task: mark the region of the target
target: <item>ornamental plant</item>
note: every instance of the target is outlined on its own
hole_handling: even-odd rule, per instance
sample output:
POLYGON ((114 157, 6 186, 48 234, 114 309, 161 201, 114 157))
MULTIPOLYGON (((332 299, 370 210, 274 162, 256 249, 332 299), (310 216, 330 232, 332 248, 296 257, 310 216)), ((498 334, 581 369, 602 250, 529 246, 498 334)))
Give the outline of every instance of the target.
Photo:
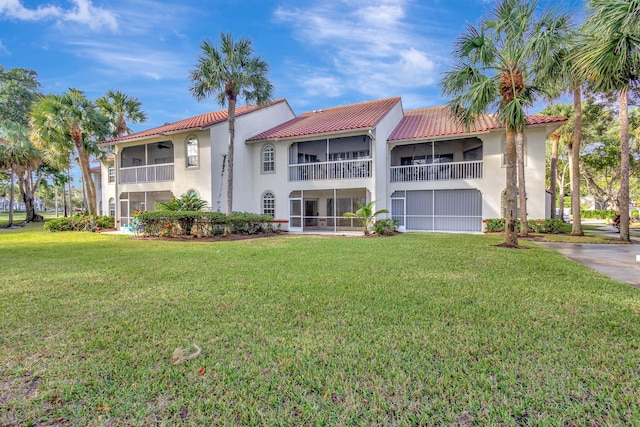
POLYGON ((359 218, 365 236, 369 235, 374 222, 377 216, 384 213, 389 213, 389 211, 385 209, 374 211, 373 208, 375 201, 372 201, 363 206, 360 202, 357 202, 358 209, 354 212, 348 212, 343 215, 347 217, 359 218))

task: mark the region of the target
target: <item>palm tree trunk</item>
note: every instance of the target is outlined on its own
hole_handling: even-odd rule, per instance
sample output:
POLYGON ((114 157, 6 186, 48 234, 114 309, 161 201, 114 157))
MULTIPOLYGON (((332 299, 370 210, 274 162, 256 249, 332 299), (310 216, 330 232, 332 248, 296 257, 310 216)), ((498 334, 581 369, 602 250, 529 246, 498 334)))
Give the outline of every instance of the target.
POLYGON ((520 232, 523 237, 528 237, 527 208, 527 201, 525 178, 525 166, 524 139, 522 131, 517 133, 517 168, 518 190, 518 195, 520 203, 519 216, 520 216, 521 226, 520 232))
POLYGON ((515 132, 507 129, 506 138, 506 189, 505 224, 505 237, 504 246, 513 247, 518 247, 517 212, 517 188, 516 153, 515 132))
POLYGON ((9 194, 9 206, 8 223, 8 227, 11 227, 13 225, 14 209, 14 183, 15 185, 14 175, 13 171, 14 171, 13 167, 12 167, 9 172, 10 177, 9 194))
POLYGON ((95 186, 91 177, 90 164, 88 154, 87 156, 81 141, 75 143, 78 154, 78 159, 80 164, 80 168, 82 173, 82 177, 87 196, 87 208, 89 216, 97 216, 96 197, 96 193, 95 186))
POLYGON ((559 179, 560 183, 559 198, 558 203, 560 210, 560 218, 564 223, 565 203, 565 187, 566 189, 565 182, 567 164, 565 167, 562 172, 562 174, 559 179))
POLYGON ((560 137, 556 134, 552 134, 552 152, 550 162, 550 179, 551 207, 550 218, 556 218, 556 210, 557 176, 558 172, 557 169, 558 157, 559 143, 560 137))
POLYGON ((574 128, 572 138, 572 144, 569 148, 570 178, 571 188, 571 211, 573 216, 572 225, 572 230, 571 235, 584 236, 581 223, 580 204, 580 169, 579 164, 582 122, 581 99, 581 91, 580 86, 576 86, 573 91, 574 117, 574 128))
POLYGON ((619 201, 620 213, 620 239, 624 241, 630 241, 629 222, 629 197, 630 193, 629 184, 629 169, 630 165, 629 154, 629 128, 628 105, 628 88, 625 87, 619 91, 619 110, 620 132, 620 148, 621 160, 620 171, 621 169, 619 201))
MULTIPOLYGON (((227 180, 226 215, 230 216, 233 211, 232 207, 233 195, 233 171, 235 127, 235 114, 236 98, 229 95, 228 102, 228 129, 229 135, 227 161, 227 180)), ((225 228, 225 234, 231 231, 225 228)))

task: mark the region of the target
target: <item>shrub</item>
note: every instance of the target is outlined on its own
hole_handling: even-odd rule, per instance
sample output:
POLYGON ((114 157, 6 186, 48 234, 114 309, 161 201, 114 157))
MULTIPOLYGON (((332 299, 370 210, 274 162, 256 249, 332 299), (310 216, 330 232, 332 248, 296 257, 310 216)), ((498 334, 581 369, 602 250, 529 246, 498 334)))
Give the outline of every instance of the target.
POLYGON ((171 237, 195 235, 201 237, 212 237, 222 235, 227 224, 233 234, 253 234, 271 231, 273 216, 247 213, 234 213, 229 217, 222 213, 218 212, 186 211, 155 211, 142 213, 138 216, 141 226, 141 233, 146 236, 163 237, 171 237))
POLYGON ((383 219, 377 221, 373 224, 373 228, 375 233, 381 235, 388 235, 393 233, 397 231, 398 225, 398 221, 393 219, 383 219))
POLYGON ((581 219, 612 219, 616 216, 616 211, 612 210, 581 210, 581 219))
POLYGON ((44 223, 44 228, 52 232, 61 231, 95 231, 101 229, 109 229, 114 228, 114 217, 110 216, 90 216, 82 214, 66 217, 54 218, 44 223))
MULTIPOLYGON (((563 223, 561 219, 546 219, 542 220, 527 220, 529 231, 536 233, 558 233, 562 227, 563 223)), ((505 222, 504 218, 496 218, 492 219, 487 219, 485 222, 487 232, 503 232, 505 229, 505 222)), ((518 229, 520 229, 520 220, 518 223, 518 229)))
POLYGON ((557 218, 556 219, 534 220, 529 220, 528 223, 529 230, 535 233, 558 233, 563 225, 563 221, 557 218))
POLYGON ((634 220, 636 220, 640 219, 640 211, 638 210, 632 210, 631 213, 631 218, 634 220))
POLYGON ((489 232, 503 232, 505 229, 505 222, 504 218, 495 218, 491 219, 487 219, 485 222, 486 226, 486 231, 489 232))

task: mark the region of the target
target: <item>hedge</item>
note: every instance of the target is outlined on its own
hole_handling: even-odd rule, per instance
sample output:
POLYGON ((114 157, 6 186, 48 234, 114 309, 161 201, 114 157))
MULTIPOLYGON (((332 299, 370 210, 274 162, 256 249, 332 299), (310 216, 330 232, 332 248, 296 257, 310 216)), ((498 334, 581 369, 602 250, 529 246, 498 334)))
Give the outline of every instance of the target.
MULTIPOLYGON (((537 219, 527 221, 529 231, 536 233, 558 233, 560 230, 563 223, 562 219, 545 219, 543 220, 537 219)), ((505 218, 494 218, 492 219, 487 219, 485 222, 487 232, 505 232, 505 218)), ((518 229, 520 229, 520 221, 518 221, 518 229)))
POLYGON ((61 231, 97 231, 101 229, 114 229, 114 216, 90 216, 82 214, 74 215, 75 216, 54 218, 49 220, 44 223, 44 228, 52 232, 61 231))
POLYGON ((223 235, 226 225, 232 234, 254 234, 273 231, 273 217, 269 215, 233 212, 228 218, 224 213, 216 212, 190 211, 154 211, 141 214, 134 219, 139 223, 139 233, 145 236, 158 237, 174 237, 194 235, 200 237, 211 237, 223 235))
POLYGON ((581 210, 581 219, 612 219, 616 216, 616 211, 612 210, 581 210))

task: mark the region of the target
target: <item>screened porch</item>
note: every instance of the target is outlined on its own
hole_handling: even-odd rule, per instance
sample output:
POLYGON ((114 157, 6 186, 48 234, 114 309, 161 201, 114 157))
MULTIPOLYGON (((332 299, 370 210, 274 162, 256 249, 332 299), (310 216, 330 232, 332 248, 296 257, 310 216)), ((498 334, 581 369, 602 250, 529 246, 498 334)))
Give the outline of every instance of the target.
POLYGON ((364 188, 355 189, 340 189, 297 191, 292 192, 289 197, 290 206, 289 225, 289 231, 326 232, 355 231, 362 229, 358 218, 350 218, 343 216, 347 212, 355 212, 358 208, 358 203, 365 204, 369 192, 364 188))

